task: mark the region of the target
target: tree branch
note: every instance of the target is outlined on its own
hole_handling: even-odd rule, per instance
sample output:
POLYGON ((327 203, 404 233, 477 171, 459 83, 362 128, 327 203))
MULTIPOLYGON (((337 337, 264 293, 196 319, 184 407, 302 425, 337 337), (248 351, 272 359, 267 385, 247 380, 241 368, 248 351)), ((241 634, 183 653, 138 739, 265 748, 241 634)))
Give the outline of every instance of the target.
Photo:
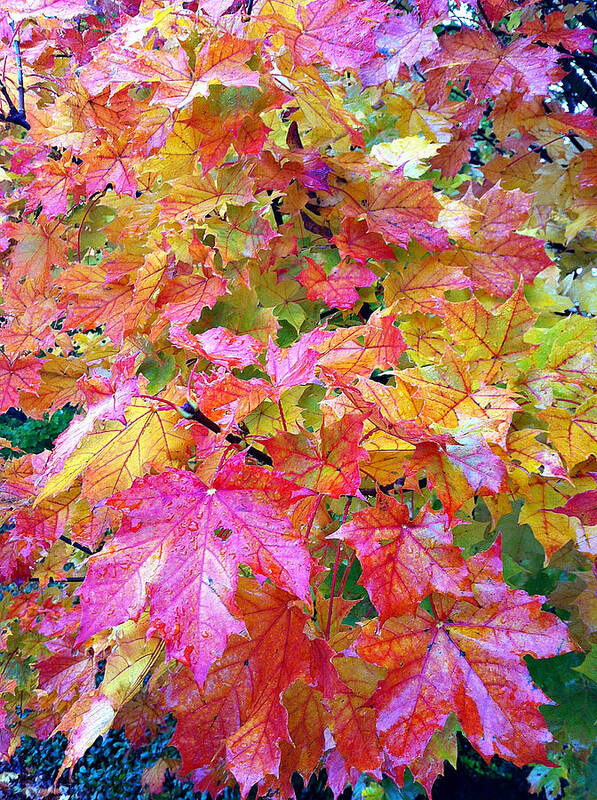
POLYGON ((477 137, 484 141, 493 147, 499 154, 506 155, 506 150, 500 146, 498 142, 493 140, 479 128, 473 134, 473 138, 477 137))
MULTIPOLYGON (((187 401, 180 409, 184 418, 194 420, 216 434, 221 432, 221 427, 192 404, 187 401)), ((269 466, 273 466, 273 462, 270 456, 266 453, 250 445, 246 451, 248 455, 255 459, 260 464, 269 466)), ((227 434, 225 437, 226 441, 234 445, 244 445, 245 443, 241 437, 234 434, 227 434)))
POLYGON ((64 535, 60 535, 59 539, 73 547, 75 549, 88 555, 93 555, 95 552, 85 546, 78 543, 72 540, 68 537, 64 535))
MULTIPOLYGON (((23 119, 26 119, 25 106, 25 98, 24 79, 20 43, 19 38, 15 36, 14 39, 13 44, 15 52, 18 78, 18 93, 19 113, 23 119)), ((14 35, 14 23, 11 23, 11 27, 14 35)))
MULTIPOLYGON (((0 121, 10 123, 21 126, 26 130, 30 130, 30 125, 26 118, 25 105, 25 96, 24 79, 19 38, 15 36, 13 42, 13 46, 15 51, 18 77, 18 108, 14 103, 8 92, 5 84, 0 79, 0 92, 4 98, 8 106, 9 111, 7 115, 0 113, 0 121)), ((14 22, 10 22, 11 28, 14 35, 15 29, 14 22)))

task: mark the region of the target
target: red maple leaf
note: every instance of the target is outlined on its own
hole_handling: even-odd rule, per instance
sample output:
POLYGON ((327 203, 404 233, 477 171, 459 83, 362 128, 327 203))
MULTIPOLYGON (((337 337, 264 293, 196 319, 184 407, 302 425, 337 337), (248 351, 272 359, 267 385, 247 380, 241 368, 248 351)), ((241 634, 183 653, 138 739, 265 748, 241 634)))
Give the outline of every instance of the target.
POLYGON ((163 634, 170 654, 191 666, 198 682, 202 683, 211 664, 223 651, 229 635, 244 628, 233 601, 240 563, 248 564, 256 575, 265 576, 307 598, 312 560, 285 513, 296 494, 292 484, 257 467, 246 466, 236 457, 219 471, 211 487, 206 485, 190 472, 176 470, 138 480, 131 488, 112 497, 108 504, 124 513, 121 529, 91 562, 82 591, 84 605, 79 641, 83 642, 98 631, 139 616, 149 598, 152 624, 163 634))
POLYGON ((424 510, 414 521, 410 519, 408 508, 390 497, 381 495, 376 506, 359 512, 331 538, 343 540, 356 550, 363 572, 360 581, 366 588, 382 623, 391 617, 415 611, 421 600, 433 591, 465 596, 468 588, 468 571, 459 549, 453 545, 451 529, 447 515, 424 510))
MULTIPOLYGON (((379 714, 378 723, 382 741, 396 764, 406 764, 421 755, 432 734, 443 727, 451 710, 455 712, 465 735, 484 756, 500 755, 521 764, 546 760, 544 744, 552 740, 538 707, 551 701, 530 681, 523 657, 529 654, 541 659, 573 649, 566 626, 553 615, 541 610, 542 598, 533 598, 524 592, 509 590, 495 570, 493 559, 483 552, 470 560, 475 583, 491 584, 493 590, 482 592, 478 604, 465 599, 436 595, 431 596, 432 614, 419 608, 413 616, 395 617, 386 622, 380 633, 375 633, 376 623, 371 623, 361 636, 357 647, 360 657, 387 668, 387 674, 372 701, 379 714)), ((499 559, 499 543, 491 553, 499 559)))
POLYGON ((272 458, 275 466, 284 469, 284 473, 298 484, 306 487, 319 494, 326 494, 334 497, 356 493, 360 483, 359 462, 368 459, 366 451, 359 446, 363 429, 363 421, 360 415, 345 414, 339 421, 329 415, 324 415, 320 436, 316 437, 304 431, 297 434, 286 432, 281 433, 266 442, 266 447, 272 458))

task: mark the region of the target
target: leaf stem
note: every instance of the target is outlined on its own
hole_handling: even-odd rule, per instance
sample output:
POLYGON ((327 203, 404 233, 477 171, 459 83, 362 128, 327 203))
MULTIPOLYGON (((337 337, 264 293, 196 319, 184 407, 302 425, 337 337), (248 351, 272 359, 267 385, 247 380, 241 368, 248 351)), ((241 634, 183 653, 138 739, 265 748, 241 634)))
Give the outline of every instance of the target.
POLYGON ((322 496, 320 493, 317 497, 317 501, 314 507, 310 517, 305 535, 305 540, 309 537, 314 520, 322 500, 322 496))
POLYGON ((348 561, 347 566, 342 577, 338 590, 338 596, 342 596, 348 577, 350 571, 356 559, 356 551, 352 556, 350 560, 348 561))
POLYGON ((281 402, 279 399, 277 403, 279 411, 282 424, 284 431, 287 432, 288 430, 286 421, 284 413, 281 402))
POLYGON ((509 163, 505 168, 508 168, 522 159, 529 155, 539 151, 543 149, 553 143, 565 137, 569 134, 561 134, 546 143, 531 148, 528 152, 522 154, 509 163))
MULTIPOLYGON (((326 640, 329 640, 331 625, 335 587, 336 583, 338 570, 341 546, 341 540, 339 540, 334 567, 328 611, 328 615, 325 636, 326 640)), ((340 528, 344 525, 352 497, 347 498, 347 499, 340 528)))
POLYGON ((81 235, 83 228, 85 222, 88 215, 92 209, 97 203, 104 195, 106 190, 104 189, 88 206, 84 214, 78 229, 77 236, 77 250, 78 262, 81 263, 81 235))
POLYGON ((338 542, 331 587, 331 592, 329 600, 327 624, 326 625, 325 639, 329 640, 330 635, 333 606, 334 594, 340 555, 341 545, 340 539, 338 542))
POLYGON ((187 392, 186 394, 187 400, 190 404, 191 389, 191 385, 199 359, 196 359, 194 363, 188 379, 187 386, 187 392))
POLYGON ((173 402, 163 398, 142 394, 136 396, 142 399, 152 400, 166 405, 174 410, 180 414, 180 408, 173 402))

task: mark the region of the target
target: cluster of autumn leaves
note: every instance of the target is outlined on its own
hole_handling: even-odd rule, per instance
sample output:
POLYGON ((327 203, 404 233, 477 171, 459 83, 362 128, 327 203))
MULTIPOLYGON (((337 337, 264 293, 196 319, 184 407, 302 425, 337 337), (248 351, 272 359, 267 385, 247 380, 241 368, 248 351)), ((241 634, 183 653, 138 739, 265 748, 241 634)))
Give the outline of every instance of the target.
POLYGON ((0 752, 9 757, 24 734, 68 736, 64 770, 112 725, 140 744, 171 711, 177 719, 173 742, 197 788, 214 792, 230 781, 288 794, 293 770, 306 775, 324 765, 336 793, 363 772, 402 781, 406 767, 429 791, 445 760, 455 760, 458 730, 487 758, 496 754, 520 764, 555 758, 566 742, 554 742, 539 708, 552 701, 531 681, 524 658, 585 652, 585 673, 594 680, 597 494, 597 331, 593 282, 597 124, 589 111, 571 115, 549 100, 563 50, 592 50, 591 36, 558 12, 543 18, 534 6, 486 0, 459 32, 446 27, 446 0, 425 0, 400 13, 377 0, 264 0, 248 8, 222 0, 85 3, 81 0, 2 0, 0 39, 7 93, 17 96, 22 69, 29 131, 7 126, 1 145, 2 316, 0 362, 2 411, 16 405, 36 419, 69 403, 79 411, 50 451, 25 455, 3 440, 2 482, 0 641, 0 752), (508 539, 521 549, 527 525, 560 577, 543 597, 503 577, 500 533, 513 508, 521 510, 508 539))

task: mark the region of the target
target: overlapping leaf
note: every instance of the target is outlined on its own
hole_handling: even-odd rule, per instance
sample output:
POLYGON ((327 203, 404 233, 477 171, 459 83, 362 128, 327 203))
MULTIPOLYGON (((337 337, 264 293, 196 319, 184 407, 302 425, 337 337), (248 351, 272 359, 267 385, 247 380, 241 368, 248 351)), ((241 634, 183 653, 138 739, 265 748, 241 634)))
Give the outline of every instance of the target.
POLYGON ((198 682, 202 683, 211 664, 223 653, 229 635, 243 629, 233 598, 236 587, 239 563, 246 563, 258 576, 266 577, 304 597, 308 594, 311 560, 285 513, 293 498, 292 485, 256 467, 243 466, 237 460, 219 473, 214 484, 208 487, 190 472, 172 471, 138 481, 128 490, 115 495, 110 501, 111 507, 127 512, 122 525, 116 535, 92 561, 83 587, 84 609, 79 640, 84 641, 100 630, 139 616, 149 598, 152 623, 166 639, 169 654, 191 666, 198 682), (99 588, 110 585, 108 600, 99 588))
POLYGON ((450 711, 454 710, 465 734, 480 752, 488 757, 496 752, 520 763, 544 759, 544 745, 551 737, 539 712, 539 705, 550 701, 529 679, 522 659, 527 653, 542 658, 570 649, 571 645, 565 626, 553 616, 541 611, 541 600, 506 588, 495 566, 500 564, 498 545, 491 552, 474 557, 470 562, 481 603, 432 595, 433 615, 421 609, 412 616, 391 618, 377 636, 374 623, 362 634, 358 648, 360 656, 389 670, 373 701, 378 713, 382 741, 397 762, 405 764, 420 756, 432 733, 445 724, 450 711), (520 707, 525 707, 525 720, 520 719, 520 707))

